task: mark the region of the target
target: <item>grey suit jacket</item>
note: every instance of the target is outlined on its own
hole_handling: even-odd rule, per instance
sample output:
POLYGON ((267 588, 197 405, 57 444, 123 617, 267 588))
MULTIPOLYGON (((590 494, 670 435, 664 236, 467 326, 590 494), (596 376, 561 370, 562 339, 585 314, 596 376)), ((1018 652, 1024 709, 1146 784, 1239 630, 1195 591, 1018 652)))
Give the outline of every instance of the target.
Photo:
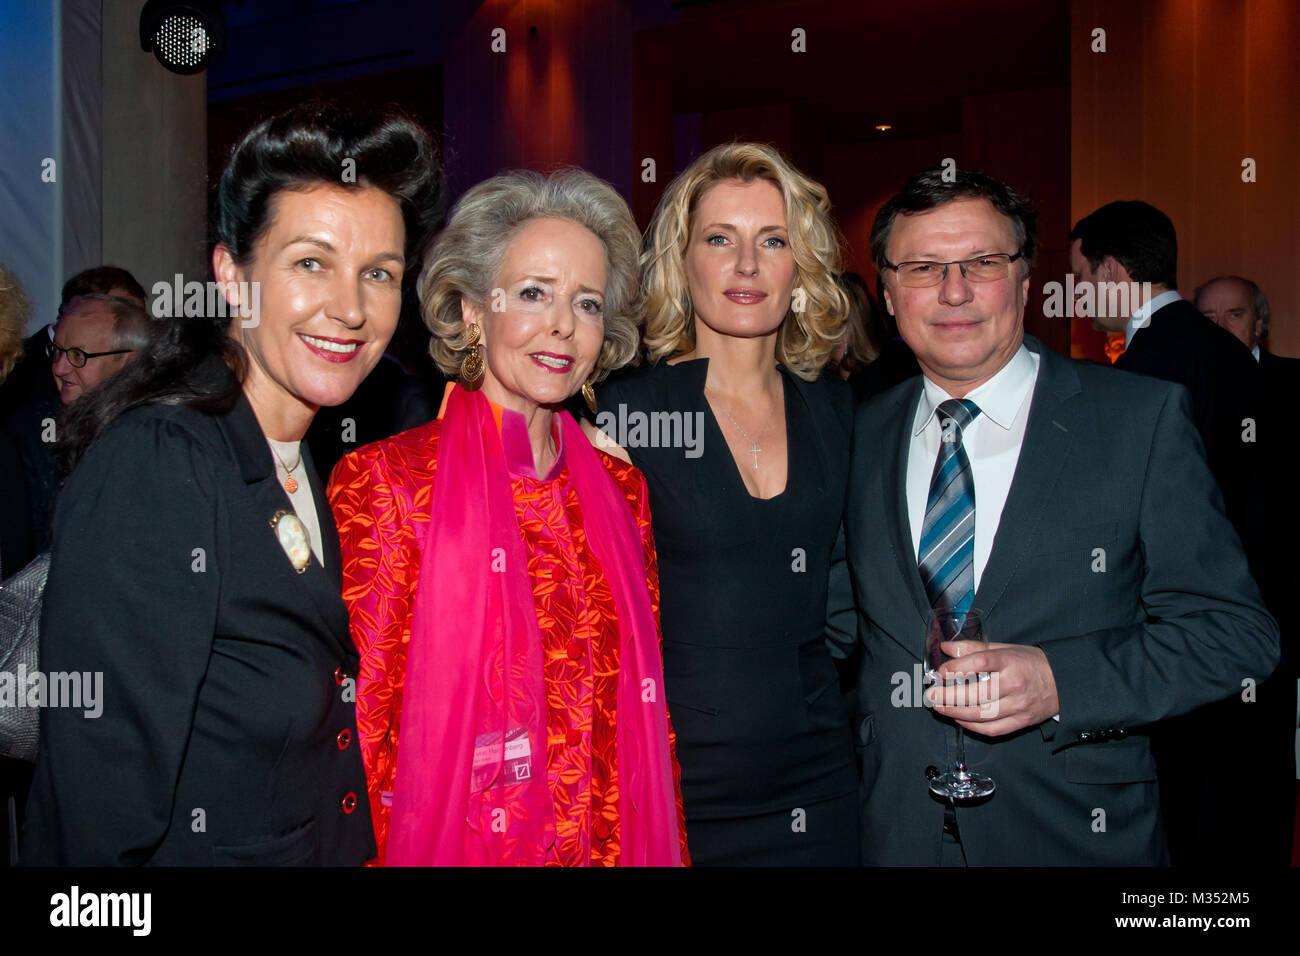
MULTIPOLYGON (((1061 717, 998 739, 967 734, 967 763, 996 780, 997 792, 984 802, 956 810, 968 863, 972 865, 1147 865, 1167 863, 1154 766, 1144 725, 1241 691, 1243 680, 1266 678, 1279 660, 1277 626, 1265 609, 1210 472, 1183 387, 1063 358, 1026 336, 1026 344, 1041 360, 1018 465, 973 605, 985 613, 989 641, 1037 645, 1046 653, 1057 685, 1061 717)), ((855 727, 862 762, 863 862, 875 865, 939 865, 944 804, 928 793, 927 767, 950 768, 955 756, 955 729, 920 702, 919 678, 928 604, 913 552, 905 489, 907 453, 922 380, 914 377, 858 409, 845 522, 846 548, 862 646, 855 727)))

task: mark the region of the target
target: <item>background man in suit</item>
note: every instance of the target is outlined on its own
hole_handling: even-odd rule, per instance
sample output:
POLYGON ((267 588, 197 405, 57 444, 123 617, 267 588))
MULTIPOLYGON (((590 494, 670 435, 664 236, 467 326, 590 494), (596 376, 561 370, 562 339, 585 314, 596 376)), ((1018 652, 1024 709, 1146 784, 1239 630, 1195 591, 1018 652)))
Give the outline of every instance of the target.
POLYGON ((51 371, 59 387, 59 399, 64 404, 74 401, 120 371, 149 341, 150 320, 143 308, 130 300, 102 294, 87 294, 75 298, 61 308, 52 345, 51 371))
POLYGON ((1070 235, 1071 268, 1077 276, 1076 295, 1081 295, 1086 287, 1109 283, 1136 289, 1128 314, 1109 315, 1104 309, 1095 310, 1094 325, 1110 331, 1125 331, 1125 351, 1114 364, 1118 368, 1183 384, 1190 393, 1194 421, 1205 443, 1208 462, 1224 493, 1229 515, 1240 533, 1245 530, 1244 515, 1254 465, 1252 443, 1242 442, 1243 420, 1259 421, 1258 377, 1254 365, 1236 345, 1232 335, 1206 318, 1177 292, 1177 242, 1173 222, 1160 210, 1139 200, 1108 203, 1078 222, 1070 235))
POLYGON ((1226 275, 1213 278, 1197 287, 1193 294, 1194 306, 1208 318, 1238 338, 1251 352, 1257 362, 1261 360, 1260 340, 1267 336, 1268 329, 1269 307, 1266 298, 1257 284, 1240 276, 1226 275))
MULTIPOLYGON (((54 323, 38 330, 25 340, 22 357, 0 389, 0 420, 20 406, 29 403, 43 403, 51 408, 56 406, 58 389, 51 375, 47 347, 54 338, 54 323)), ((73 276, 63 285, 60 312, 76 297, 92 294, 109 295, 129 300, 145 309, 146 297, 144 289, 129 271, 115 266, 105 265, 85 270, 73 276)))
POLYGON ((1269 333, 1270 309, 1266 296, 1256 283, 1243 277, 1229 275, 1212 278, 1194 290, 1195 307, 1222 328, 1232 333, 1249 349, 1259 365, 1266 402, 1282 396, 1284 384, 1294 386, 1300 379, 1300 359, 1278 356, 1265 346, 1269 333))
MULTIPOLYGON (((1295 510, 1284 505, 1281 489, 1274 491, 1274 497, 1260 500, 1266 528, 1272 532, 1272 552, 1258 560, 1252 555, 1252 567, 1266 602, 1281 628, 1284 668, 1273 682, 1277 693, 1259 701, 1264 708, 1276 711, 1276 729, 1280 736, 1274 739, 1273 754, 1278 766, 1276 801, 1268 800, 1279 828, 1290 834, 1294 828, 1296 767, 1293 759, 1286 759, 1295 743, 1297 695, 1297 650, 1295 644, 1300 629, 1290 596, 1290 564, 1287 543, 1300 536, 1295 510)), ((1300 382, 1300 360, 1273 355, 1264 345, 1269 329, 1269 303, 1257 283, 1239 276, 1228 275, 1212 278, 1194 290, 1195 306, 1208 318, 1237 337, 1257 360, 1263 401, 1265 409, 1287 408, 1296 383, 1300 382)), ((1290 452, 1286 442, 1274 442, 1264 450, 1270 453, 1264 468, 1275 481, 1286 472, 1290 452)), ((1267 813, 1261 822, 1271 824, 1267 813)))
MULTIPOLYGON (((1260 369, 1230 331, 1215 324, 1177 293, 1177 240, 1173 223, 1163 212, 1142 201, 1108 203, 1080 221, 1071 233, 1071 256, 1080 291, 1091 281, 1148 283, 1126 323, 1123 316, 1099 316, 1097 321, 1109 329, 1126 331, 1126 350, 1114 367, 1182 384, 1190 391, 1194 419, 1204 441, 1209 465, 1223 494, 1227 513, 1241 539, 1252 570, 1274 614, 1280 609, 1277 592, 1267 584, 1271 570, 1293 546, 1273 513, 1285 493, 1280 460, 1286 436, 1269 426, 1275 409, 1262 399, 1260 369)), ((1170 848, 1174 863, 1287 863, 1294 810, 1294 681, 1280 674, 1258 688, 1258 695, 1245 700, 1237 692, 1221 703, 1160 728, 1154 739, 1161 775, 1170 848), (1218 768, 1213 775, 1201 772, 1203 760, 1218 768)))
MULTIPOLYGON (((68 369, 66 359, 58 370, 48 354, 56 336, 56 323, 49 324, 25 339, 23 354, 0 389, 0 427, 19 451, 30 499, 30 516, 35 554, 48 549, 53 506, 59 480, 46 421, 56 416, 62 399, 69 400, 86 389, 69 389, 65 396, 57 371, 84 382, 98 383, 125 364, 118 360, 129 355, 89 359, 86 369, 68 369)), ((146 323, 144 289, 130 272, 115 266, 107 265, 81 271, 64 283, 58 322, 67 316, 70 304, 82 296, 112 296, 139 306, 140 313, 122 321, 122 338, 139 338, 146 323)), ((62 346, 79 345, 89 352, 100 350, 64 336, 62 346)), ((115 337, 117 319, 111 319, 109 335, 115 337)), ((99 323, 92 319, 89 327, 93 336, 99 323)), ((71 332, 81 320, 66 323, 71 332)))
POLYGON ((120 371, 148 343, 151 320, 137 300, 95 293, 77 295, 61 306, 53 339, 39 346, 44 354, 44 379, 50 391, 40 390, 6 417, 3 428, 19 451, 26 477, 36 553, 48 549, 60 476, 52 452, 54 435, 48 423, 57 418, 59 407, 80 398, 120 371))
POLYGON ((917 175, 880 210, 872 230, 871 251, 885 283, 885 302, 924 372, 863 405, 858 412, 845 524, 847 552, 864 651, 859 674, 857 730, 863 769, 863 859, 869 864, 1157 864, 1167 861, 1153 761, 1141 726, 1218 698, 1271 671, 1277 661, 1277 628, 1263 606, 1206 467, 1183 389, 1056 356, 1022 331, 1035 240, 1034 219, 1024 200, 998 180, 962 170, 949 182, 937 168, 917 175), (989 672, 987 703, 957 705, 957 687, 925 691, 940 702, 928 713, 918 690, 927 611, 969 603, 983 613, 989 645, 958 641, 944 646, 960 659, 940 671, 989 672), (997 793, 975 805, 949 806, 928 792, 927 778, 954 764, 954 719, 968 730, 967 763, 997 781, 997 793))

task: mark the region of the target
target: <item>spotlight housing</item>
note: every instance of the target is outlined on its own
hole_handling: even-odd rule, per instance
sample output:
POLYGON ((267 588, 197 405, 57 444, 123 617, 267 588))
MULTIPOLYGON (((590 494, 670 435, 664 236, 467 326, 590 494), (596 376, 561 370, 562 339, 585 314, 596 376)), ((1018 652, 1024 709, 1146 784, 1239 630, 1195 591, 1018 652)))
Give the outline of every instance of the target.
POLYGON ((165 0, 148 0, 140 13, 140 39, 144 52, 153 52, 157 60, 169 71, 184 75, 196 74, 204 69, 211 52, 225 50, 226 27, 219 3, 214 0, 182 0, 176 3, 165 0))

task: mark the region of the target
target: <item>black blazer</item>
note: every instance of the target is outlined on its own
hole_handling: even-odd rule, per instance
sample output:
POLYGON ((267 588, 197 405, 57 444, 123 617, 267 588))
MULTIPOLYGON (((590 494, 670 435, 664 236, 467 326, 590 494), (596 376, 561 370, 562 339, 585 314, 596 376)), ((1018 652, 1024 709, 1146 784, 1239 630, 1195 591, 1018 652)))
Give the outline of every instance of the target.
MULTIPOLYGON (((1239 691, 1243 677, 1265 678, 1278 662, 1277 628, 1262 603, 1207 467, 1183 388, 1058 356, 1026 337, 1040 364, 1018 464, 973 605, 984 612, 991 641, 1039 645, 1047 655, 1059 694, 1060 718, 998 739, 967 734, 967 765, 995 779, 998 791, 985 802, 955 810, 970 865, 1157 864, 1167 861, 1149 739, 1135 728, 1239 691)), ((848 555, 864 645, 855 733, 863 764, 863 861, 875 865, 940 865, 944 803, 928 793, 927 767, 948 768, 954 757, 954 727, 917 704, 928 603, 914 556, 904 487, 911 427, 922 388, 917 377, 859 408, 845 521, 848 555)))
POLYGON ((243 395, 230 413, 213 417, 188 408, 155 406, 127 412, 91 447, 64 486, 56 511, 53 556, 42 620, 42 668, 47 672, 103 672, 99 715, 85 715, 86 706, 46 709, 42 716, 39 752, 22 847, 23 863, 38 865, 184 864, 360 865, 376 853, 355 724, 354 683, 358 662, 341 593, 341 556, 330 508, 310 461, 305 461, 322 533, 325 568, 313 558, 305 573, 296 573, 269 523, 275 511, 292 509, 253 411, 243 395))
POLYGON ((1300 386, 1300 359, 1278 356, 1262 348, 1258 364, 1262 377, 1265 397, 1281 400, 1300 386))

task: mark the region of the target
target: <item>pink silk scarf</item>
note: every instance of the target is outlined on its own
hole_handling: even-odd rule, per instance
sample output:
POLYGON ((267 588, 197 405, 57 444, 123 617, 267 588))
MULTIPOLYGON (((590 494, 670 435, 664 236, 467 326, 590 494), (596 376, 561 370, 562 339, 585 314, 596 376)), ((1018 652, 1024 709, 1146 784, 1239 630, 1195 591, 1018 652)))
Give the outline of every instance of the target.
MULTIPOLYGON (((407 659, 401 734, 387 853, 387 865, 541 865, 555 840, 554 809, 547 781, 547 718, 542 641, 503 445, 489 402, 481 394, 451 387, 441 430, 431 518, 424 544, 407 659)), ((558 417, 570 476, 581 503, 587 539, 613 591, 620 629, 617 728, 621 865, 681 865, 659 639, 645 576, 643 542, 628 504, 576 422, 566 411, 558 417)))

